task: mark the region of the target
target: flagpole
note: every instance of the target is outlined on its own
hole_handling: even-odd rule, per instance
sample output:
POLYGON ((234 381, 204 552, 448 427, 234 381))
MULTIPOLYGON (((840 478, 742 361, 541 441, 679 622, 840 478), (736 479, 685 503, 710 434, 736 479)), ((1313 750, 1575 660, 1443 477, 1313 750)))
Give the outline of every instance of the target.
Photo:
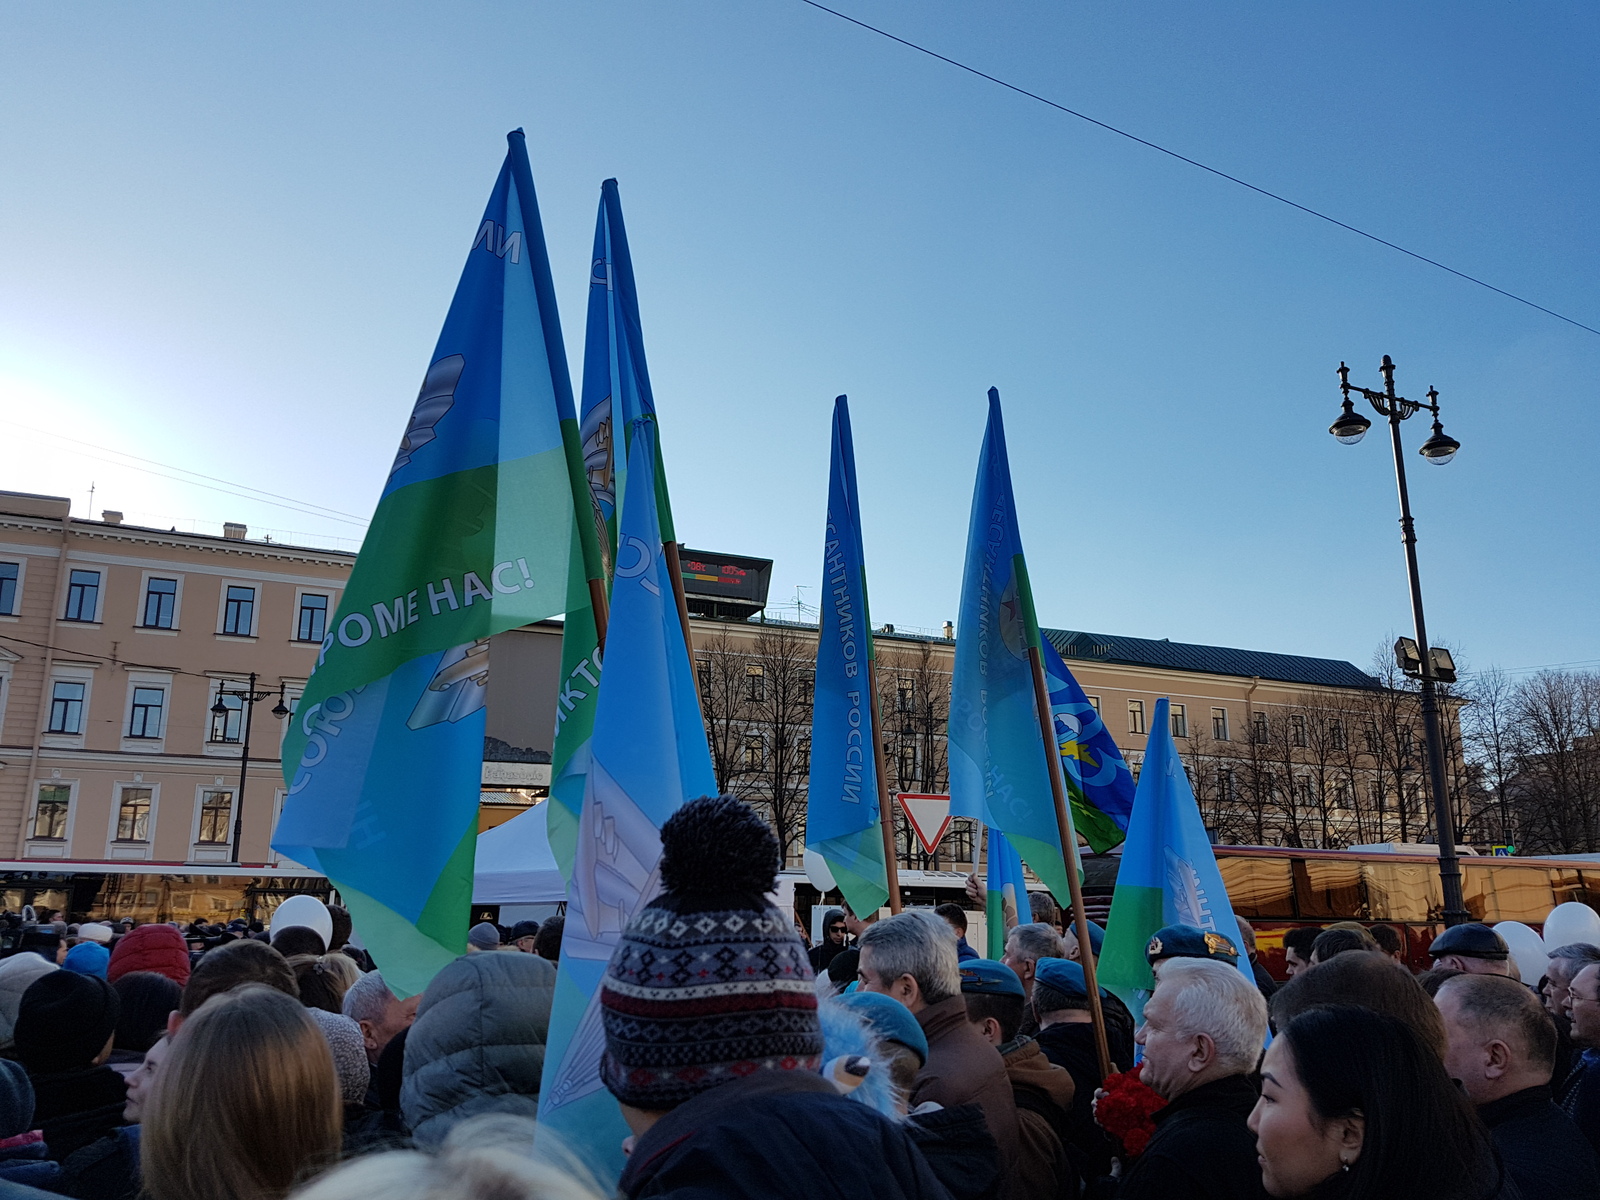
MULTIPOLYGON (((691 633, 684 586, 680 552, 681 544, 675 541, 663 542, 663 548, 671 576, 674 599, 686 647, 693 663, 694 649, 691 633)), ((692 672, 697 696, 698 696, 698 671, 692 672)))
POLYGON ((1100 999, 1095 960, 1082 891, 1075 835, 1068 811, 1064 778, 1053 725, 1041 653, 1037 647, 1029 646, 1029 659, 1033 677, 1036 708, 1046 756, 1057 823, 1067 875, 1080 961, 1083 968, 1102 1081, 1112 1073, 1104 1015, 1100 999))
POLYGON ((875 655, 868 655, 870 717, 880 814, 880 828, 884 844, 886 876, 891 914, 898 915, 903 910, 898 871, 898 858, 894 834, 894 814, 887 786, 883 741, 880 725, 880 709, 875 655))

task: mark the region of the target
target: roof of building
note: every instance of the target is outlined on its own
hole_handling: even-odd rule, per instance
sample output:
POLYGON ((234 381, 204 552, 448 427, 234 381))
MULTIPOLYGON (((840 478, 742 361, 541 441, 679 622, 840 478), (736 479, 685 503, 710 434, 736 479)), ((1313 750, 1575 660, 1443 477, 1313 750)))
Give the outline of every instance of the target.
POLYGON ((1318 686, 1371 688, 1379 686, 1377 680, 1347 661, 1183 643, 1142 638, 1043 628, 1040 632, 1048 638, 1069 665, 1075 660, 1136 665, 1231 676, 1253 677, 1318 686))

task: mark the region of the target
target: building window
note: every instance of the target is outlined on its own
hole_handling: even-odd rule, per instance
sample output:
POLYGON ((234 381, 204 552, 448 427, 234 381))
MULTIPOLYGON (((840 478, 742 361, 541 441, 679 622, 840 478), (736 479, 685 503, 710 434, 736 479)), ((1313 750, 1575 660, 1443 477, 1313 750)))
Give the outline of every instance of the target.
POLYGON ((1145 734, 1145 713, 1143 701, 1131 699, 1128 703, 1128 729, 1130 734, 1145 734))
POLYGON ((1097 695, 1086 695, 1086 699, 1098 716, 1100 714, 1101 706, 1101 698, 1097 695))
POLYGON ((202 793, 198 842, 204 844, 227 844, 230 840, 232 792, 227 790, 207 790, 202 793))
POLYGON ((94 622, 97 614, 100 588, 101 573, 96 571, 72 570, 69 576, 69 585, 66 609, 64 619, 70 621, 94 622))
POLYGON ((1328 725, 1329 743, 1330 749, 1340 751, 1346 749, 1346 733, 1343 721, 1338 719, 1332 719, 1328 725))
POLYGON ((118 809, 116 840, 120 842, 148 842, 152 789, 143 787, 126 787, 121 790, 118 809))
POLYGON ((1213 707, 1211 711, 1212 717, 1212 738, 1217 741, 1229 741, 1229 727, 1227 709, 1220 707, 1213 707))
POLYGON ((764 764, 764 741, 760 735, 745 737, 743 748, 744 765, 747 770, 760 770, 764 764))
POLYGON ((712 682, 711 663, 709 656, 697 655, 695 662, 702 701, 710 690, 712 682))
POLYGON ((243 701, 239 694, 219 689, 216 699, 224 705, 228 712, 220 714, 212 713, 209 741, 213 743, 238 743, 241 739, 243 701))
POLYGON ((1170 708, 1170 715, 1171 733, 1174 738, 1188 738, 1186 706, 1182 704, 1172 704, 1170 708))
POLYGON ((799 677, 800 700, 802 704, 809 706, 814 703, 815 676, 813 671, 803 671, 799 677))
POLYGON ((1305 809, 1309 809, 1313 803, 1313 786, 1311 777, 1307 775, 1301 775, 1296 778, 1297 798, 1300 806, 1305 809))
POLYGON ((908 787, 915 781, 917 762, 917 747, 915 741, 903 740, 899 743, 897 755, 899 780, 902 788, 908 787))
POLYGON ((65 681, 56 681, 53 686, 48 733, 77 735, 82 733, 84 705, 87 685, 81 682, 65 681))
POLYGON ((1296 747, 1307 747, 1307 737, 1306 720, 1304 715, 1295 714, 1290 716, 1290 730, 1292 744, 1296 747))
POLYGON ((18 592, 20 573, 20 564, 15 562, 0 562, 0 615, 16 615, 19 610, 19 597, 18 592))
POLYGON ((1401 724, 1398 728, 1399 749, 1402 756, 1410 756, 1414 748, 1412 726, 1408 724, 1401 724))
POLYGON ((1234 772, 1231 768, 1219 768, 1217 773, 1218 793, 1219 801, 1230 802, 1236 799, 1234 772))
POLYGON ((759 666, 747 667, 746 676, 746 701, 762 703, 765 699, 765 688, 764 669, 759 666))
POLYGON ((31 835, 33 839, 64 840, 66 836, 67 824, 71 795, 71 787, 65 785, 53 784, 43 784, 39 786, 35 816, 31 835))
POLYGON ((303 594, 300 599, 296 630, 296 640, 319 643, 323 641, 326 633, 329 598, 325 595, 303 594))
POLYGON ((796 770, 801 771, 809 771, 811 751, 811 742, 809 738, 801 738, 796 744, 796 770))
POLYGON ((912 713, 915 709, 915 680, 900 679, 897 683, 897 711, 901 713, 912 713))
POLYGON ((177 584, 176 579, 152 578, 147 581, 143 613, 142 625, 147 628, 172 629, 174 625, 177 584))
POLYGON ((226 593, 222 633, 237 636, 250 636, 253 630, 256 589, 251 587, 227 586, 226 593))
POLYGON ((1257 713, 1253 714, 1252 727, 1252 739, 1255 744, 1264 745, 1269 742, 1269 728, 1266 713, 1257 713))
POLYGON ((162 735, 162 719, 166 690, 154 687, 134 687, 128 737, 133 738, 159 739, 162 735))

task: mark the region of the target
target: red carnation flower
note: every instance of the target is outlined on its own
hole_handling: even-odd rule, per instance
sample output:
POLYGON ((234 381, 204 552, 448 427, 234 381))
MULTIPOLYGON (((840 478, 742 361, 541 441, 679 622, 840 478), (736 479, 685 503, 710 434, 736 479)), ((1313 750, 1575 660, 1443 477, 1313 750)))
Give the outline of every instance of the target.
POLYGON ((1119 1141, 1127 1157, 1135 1157, 1144 1151, 1155 1131, 1152 1115, 1166 1105, 1166 1101, 1149 1087, 1140 1081, 1143 1063, 1139 1063, 1130 1071, 1109 1076, 1102 1084, 1103 1095, 1096 1100, 1095 1111, 1097 1123, 1119 1141))

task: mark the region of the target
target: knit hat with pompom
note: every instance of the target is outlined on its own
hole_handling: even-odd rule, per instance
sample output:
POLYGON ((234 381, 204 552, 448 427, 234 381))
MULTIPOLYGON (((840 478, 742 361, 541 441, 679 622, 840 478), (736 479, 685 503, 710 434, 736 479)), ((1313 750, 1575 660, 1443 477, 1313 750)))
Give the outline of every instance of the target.
POLYGON ((765 822, 745 803, 730 797, 707 797, 685 804, 661 827, 663 893, 635 916, 622 933, 600 987, 606 1046, 600 1074, 620 1102, 647 1111, 666 1111, 711 1088, 763 1070, 819 1070, 823 1047, 811 967, 791 921, 765 898, 775 887, 780 857, 777 841, 765 822))

